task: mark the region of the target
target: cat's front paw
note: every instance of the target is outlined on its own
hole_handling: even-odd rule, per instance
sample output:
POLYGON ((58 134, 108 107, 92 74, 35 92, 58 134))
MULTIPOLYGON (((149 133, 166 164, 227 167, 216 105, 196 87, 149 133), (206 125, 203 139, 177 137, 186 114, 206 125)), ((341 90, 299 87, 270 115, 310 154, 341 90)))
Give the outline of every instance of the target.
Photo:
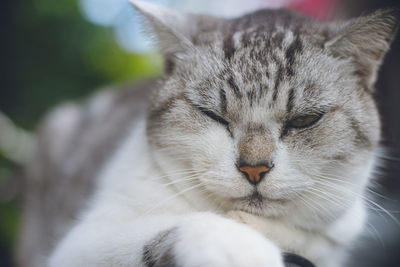
POLYGON ((274 244, 257 232, 247 226, 235 222, 212 214, 202 214, 197 216, 193 216, 176 227, 167 231, 162 233, 147 245, 144 251, 144 256, 147 266, 159 267, 164 266, 201 267, 280 267, 284 266, 279 248, 274 244))

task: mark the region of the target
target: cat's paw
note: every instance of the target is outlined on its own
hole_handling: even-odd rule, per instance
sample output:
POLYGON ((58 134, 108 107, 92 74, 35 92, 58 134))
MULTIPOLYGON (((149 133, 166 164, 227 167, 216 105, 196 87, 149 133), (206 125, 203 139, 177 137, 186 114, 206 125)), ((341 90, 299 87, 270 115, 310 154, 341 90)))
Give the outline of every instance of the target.
POLYGON ((161 234, 146 246, 145 251, 145 255, 148 266, 172 266, 197 267, 284 267, 280 251, 277 246, 257 232, 247 226, 235 222, 212 214, 203 214, 194 216, 183 222, 175 228, 161 234))

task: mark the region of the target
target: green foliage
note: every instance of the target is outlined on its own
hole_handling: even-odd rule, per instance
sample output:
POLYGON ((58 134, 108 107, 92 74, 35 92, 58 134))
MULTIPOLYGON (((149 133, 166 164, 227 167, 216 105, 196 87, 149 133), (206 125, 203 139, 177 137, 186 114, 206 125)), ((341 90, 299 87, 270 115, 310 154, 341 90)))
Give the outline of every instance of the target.
POLYGON ((24 1, 18 10, 17 18, 18 38, 16 43, 17 59, 17 82, 18 100, 11 115, 18 124, 31 128, 35 126, 39 118, 52 106, 66 99, 72 99, 84 96, 102 86, 147 77, 159 75, 161 71, 161 61, 158 55, 135 55, 122 50, 114 40, 112 29, 99 27, 91 24, 81 16, 78 0, 64 0, 60 1, 44 0, 24 1))
POLYGON ((17 190, 15 181, 10 179, 13 177, 12 170, 14 169, 15 165, 7 159, 0 153, 0 219, 0 240, 3 245, 12 246, 15 240, 18 230, 18 223, 20 214, 15 199, 17 190))

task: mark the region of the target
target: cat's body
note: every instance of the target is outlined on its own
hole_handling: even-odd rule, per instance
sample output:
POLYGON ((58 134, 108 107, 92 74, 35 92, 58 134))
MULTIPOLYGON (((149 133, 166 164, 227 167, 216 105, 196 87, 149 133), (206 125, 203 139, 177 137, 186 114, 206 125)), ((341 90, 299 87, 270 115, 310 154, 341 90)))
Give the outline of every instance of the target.
POLYGON ((96 191, 88 207, 72 229, 61 241, 50 257, 50 266, 258 266, 283 267, 281 252, 294 252, 310 260, 319 267, 339 267, 346 250, 363 227, 365 218, 363 195, 369 180, 380 135, 379 118, 372 94, 378 68, 393 37, 397 24, 393 11, 387 10, 344 24, 319 24, 285 11, 261 11, 233 20, 179 14, 153 5, 137 4, 148 17, 158 36, 162 50, 167 58, 167 76, 154 85, 148 115, 123 122, 128 132, 120 142, 116 151, 98 175, 96 191))

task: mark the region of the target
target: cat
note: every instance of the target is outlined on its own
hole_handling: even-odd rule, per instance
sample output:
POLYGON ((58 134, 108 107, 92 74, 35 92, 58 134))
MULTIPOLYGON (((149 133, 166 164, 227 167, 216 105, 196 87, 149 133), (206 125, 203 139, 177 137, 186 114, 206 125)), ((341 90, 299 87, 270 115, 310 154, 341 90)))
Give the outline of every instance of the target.
MULTIPOLYGON (((165 59, 165 77, 151 84, 152 90, 147 114, 142 113, 113 128, 115 132, 127 130, 127 134, 122 134, 118 147, 97 176, 94 194, 79 218, 55 247, 48 260, 49 267, 96 266, 180 266, 185 267, 208 266, 250 266, 283 267, 283 252, 296 253, 320 267, 342 267, 348 250, 364 226, 366 214, 363 195, 370 180, 380 139, 380 121, 374 97, 374 86, 379 68, 398 28, 398 10, 386 9, 349 21, 329 23, 320 23, 285 10, 262 10, 234 19, 224 19, 207 16, 181 13, 156 5, 138 1, 132 1, 137 10, 147 19, 156 36, 165 59)), ((102 110, 108 102, 106 97, 96 105, 102 110)), ((85 164, 86 158, 74 159, 85 164)))

